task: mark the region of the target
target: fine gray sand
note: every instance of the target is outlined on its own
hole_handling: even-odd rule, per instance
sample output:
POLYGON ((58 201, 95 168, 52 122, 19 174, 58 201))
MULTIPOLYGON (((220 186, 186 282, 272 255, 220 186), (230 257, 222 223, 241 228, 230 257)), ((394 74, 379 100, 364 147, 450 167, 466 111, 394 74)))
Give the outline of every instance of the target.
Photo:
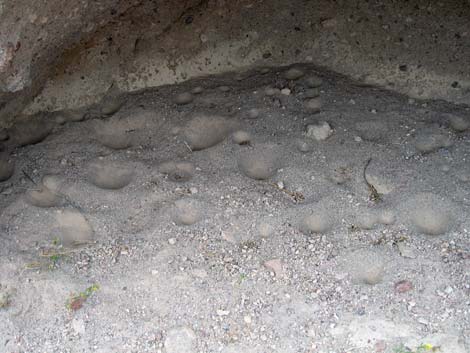
POLYGON ((470 347, 470 108, 437 101, 417 101, 304 65, 287 68, 271 68, 198 79, 124 96, 106 96, 100 105, 81 110, 49 113, 22 122, 10 130, 0 149, 0 352, 39 352, 282 353, 326 353, 417 352, 469 353, 470 347))

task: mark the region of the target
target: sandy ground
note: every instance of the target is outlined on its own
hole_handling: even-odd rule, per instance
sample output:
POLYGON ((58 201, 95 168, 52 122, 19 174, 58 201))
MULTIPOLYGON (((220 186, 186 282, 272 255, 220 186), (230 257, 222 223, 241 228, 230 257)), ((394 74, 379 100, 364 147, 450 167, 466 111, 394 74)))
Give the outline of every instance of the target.
POLYGON ((110 98, 85 113, 61 112, 48 115, 48 124, 24 124, 10 131, 0 161, 0 208, 0 352, 155 352, 178 353, 205 352, 241 353, 294 352, 342 353, 351 352, 427 352, 464 353, 470 350, 470 111, 466 107, 431 101, 416 101, 303 65, 204 78, 118 98, 110 98))

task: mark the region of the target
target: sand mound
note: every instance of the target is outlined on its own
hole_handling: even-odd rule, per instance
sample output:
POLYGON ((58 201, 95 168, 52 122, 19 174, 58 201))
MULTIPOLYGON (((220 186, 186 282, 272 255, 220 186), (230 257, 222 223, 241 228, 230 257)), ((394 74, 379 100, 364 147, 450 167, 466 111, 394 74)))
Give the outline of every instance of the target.
POLYGON ((415 142, 415 146, 418 151, 422 153, 430 153, 435 151, 441 148, 445 148, 449 147, 453 144, 451 139, 448 135, 443 132, 423 132, 416 137, 415 142))
POLYGON ((132 138, 130 134, 126 132, 126 128, 123 122, 115 121, 111 121, 107 122, 101 122, 97 123, 95 127, 96 133, 96 137, 97 141, 106 147, 117 150, 122 149, 126 149, 132 145, 132 138))
POLYGON ((418 232, 430 235, 438 235, 443 234, 450 230, 455 225, 455 207, 448 201, 432 193, 420 193, 409 200, 406 206, 405 213, 414 227, 418 232))
POLYGON ((309 112, 311 113, 315 113, 320 112, 320 111, 322 107, 322 101, 320 97, 315 97, 317 98, 312 98, 305 100, 304 104, 304 108, 309 112))
POLYGON ((193 150, 202 150, 213 146, 223 141, 234 129, 235 123, 221 116, 207 115, 197 115, 191 120, 183 130, 183 137, 192 149, 193 150))
POLYGON ((307 234, 314 233, 324 233, 330 230, 333 226, 334 221, 330 213, 326 210, 318 210, 311 213, 307 214, 301 221, 300 227, 301 231, 307 234))
POLYGON ((180 199, 175 202, 172 212, 172 217, 175 223, 179 225, 192 225, 200 221, 203 217, 202 209, 203 208, 199 201, 192 199, 180 199))
POLYGON ((26 193, 25 197, 27 202, 32 205, 38 207, 45 208, 52 207, 56 207, 60 205, 63 200, 62 195, 50 189, 42 182, 38 184, 36 189, 31 190, 26 193))
POLYGON ((384 276, 385 264, 384 257, 378 252, 367 250, 359 250, 349 255, 345 263, 345 267, 351 276, 354 282, 361 284, 374 285, 382 282, 384 276))
POLYGON ((253 179, 260 180, 264 180, 269 178, 275 175, 281 164, 278 156, 275 152, 273 148, 267 146, 265 147, 259 147, 244 154, 239 158, 238 162, 238 166, 241 172, 247 176, 253 179))
POLYGON ((449 124, 451 128, 457 132, 463 132, 469 129, 470 129, 470 119, 459 116, 458 116, 453 115, 449 116, 449 124))
POLYGON ((130 183, 134 175, 133 168, 112 162, 98 161, 90 164, 89 169, 89 173, 88 177, 90 182, 96 186, 105 189, 120 189, 124 187, 130 183))
POLYGON ((10 139, 12 144, 18 146, 24 146, 38 143, 44 140, 51 132, 52 128, 48 124, 43 121, 32 121, 28 122, 22 122, 15 125, 9 132, 10 139))

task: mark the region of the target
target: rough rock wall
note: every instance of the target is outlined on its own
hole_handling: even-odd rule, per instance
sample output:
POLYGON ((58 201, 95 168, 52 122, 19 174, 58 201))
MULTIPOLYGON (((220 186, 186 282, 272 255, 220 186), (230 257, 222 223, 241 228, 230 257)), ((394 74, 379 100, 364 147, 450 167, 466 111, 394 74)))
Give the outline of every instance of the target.
MULTIPOLYGON (((0 0, 0 126, 9 122, 41 91, 49 78, 60 73, 61 65, 67 63, 70 56, 76 56, 99 44, 105 34, 102 30, 110 26, 118 27, 122 29, 135 26, 129 19, 130 15, 137 19, 145 12, 147 17, 157 17, 161 25, 151 30, 157 32, 198 1, 194 0, 180 1, 156 0, 36 0, 0 0), (160 12, 160 7, 166 11, 160 12)), ((91 58, 92 62, 97 63, 96 58, 91 58)), ((71 97, 73 93, 65 93, 71 97)))
POLYGON ((145 0, 124 1, 110 0, 97 2, 86 0, 75 2, 72 10, 65 0, 43 2, 27 0, 4 0, 0 17, 0 81, 3 121, 11 119, 13 111, 36 95, 35 101, 26 108, 27 113, 88 105, 102 97, 113 81, 119 88, 126 91, 176 82, 196 76, 256 66, 287 64, 295 62, 310 62, 350 76, 369 84, 376 84, 419 98, 437 98, 465 104, 470 104, 470 0, 452 0, 439 2, 418 0, 403 1, 255 0, 226 1, 222 0, 155 1, 145 0))

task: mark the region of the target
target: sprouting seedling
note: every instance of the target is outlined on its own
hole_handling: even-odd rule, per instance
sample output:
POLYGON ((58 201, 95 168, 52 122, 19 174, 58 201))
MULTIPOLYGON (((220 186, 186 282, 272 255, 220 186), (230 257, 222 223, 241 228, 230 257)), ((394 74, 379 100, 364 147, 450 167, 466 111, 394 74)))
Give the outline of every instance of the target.
POLYGON ((93 284, 93 285, 85 289, 86 290, 77 294, 72 294, 70 298, 68 300, 66 304, 66 307, 71 311, 76 311, 83 307, 83 305, 90 296, 101 288, 99 286, 98 284, 93 284))

